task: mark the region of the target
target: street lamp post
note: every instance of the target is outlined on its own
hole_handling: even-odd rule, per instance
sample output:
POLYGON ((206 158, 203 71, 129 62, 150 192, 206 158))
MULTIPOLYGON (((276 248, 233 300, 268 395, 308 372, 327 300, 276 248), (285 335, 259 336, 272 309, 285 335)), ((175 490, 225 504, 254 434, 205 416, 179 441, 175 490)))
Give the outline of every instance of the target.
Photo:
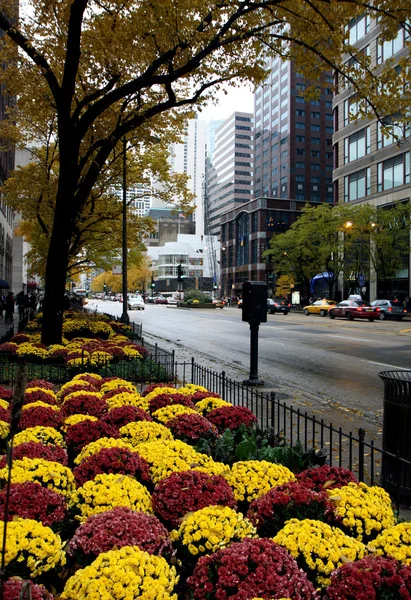
POLYGON ((127 280, 127 158, 126 154, 127 146, 126 138, 124 136, 122 141, 123 145, 123 165, 122 198, 122 285, 123 307, 121 321, 126 324, 130 323, 128 312, 127 291, 128 291, 127 280))

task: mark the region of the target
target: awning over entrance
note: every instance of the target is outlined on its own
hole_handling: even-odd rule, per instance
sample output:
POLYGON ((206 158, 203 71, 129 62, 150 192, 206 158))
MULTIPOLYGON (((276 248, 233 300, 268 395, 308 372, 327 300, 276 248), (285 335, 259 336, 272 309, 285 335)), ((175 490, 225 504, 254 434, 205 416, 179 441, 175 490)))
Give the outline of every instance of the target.
POLYGON ((27 281, 27 287, 29 288, 33 288, 38 287, 38 283, 36 282, 29 281, 28 283, 27 281))
POLYGON ((0 289, 10 289, 10 287, 7 281, 6 281, 2 279, 0 279, 0 289))

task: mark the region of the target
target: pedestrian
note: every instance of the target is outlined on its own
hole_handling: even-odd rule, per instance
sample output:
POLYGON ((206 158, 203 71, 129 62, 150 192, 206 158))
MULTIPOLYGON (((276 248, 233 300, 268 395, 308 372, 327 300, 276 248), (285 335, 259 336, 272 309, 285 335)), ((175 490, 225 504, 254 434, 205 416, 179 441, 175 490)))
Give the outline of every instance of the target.
POLYGON ((9 322, 13 322, 14 308, 15 300, 12 292, 9 292, 6 298, 5 305, 5 323, 9 322))
POLYGON ((6 300, 5 296, 2 291, 0 295, 0 318, 3 318, 3 312, 5 309, 5 300, 6 300))
POLYGON ((37 298, 35 293, 34 292, 30 295, 29 300, 30 314, 32 319, 34 318, 36 309, 37 307, 37 298))
POLYGON ((16 306, 17 304, 19 315, 19 320, 21 320, 24 318, 25 302, 25 296, 24 291, 20 291, 17 295, 15 300, 16 306))
POLYGON ((312 296, 310 296, 309 300, 309 304, 312 304, 313 302, 314 301, 312 296))

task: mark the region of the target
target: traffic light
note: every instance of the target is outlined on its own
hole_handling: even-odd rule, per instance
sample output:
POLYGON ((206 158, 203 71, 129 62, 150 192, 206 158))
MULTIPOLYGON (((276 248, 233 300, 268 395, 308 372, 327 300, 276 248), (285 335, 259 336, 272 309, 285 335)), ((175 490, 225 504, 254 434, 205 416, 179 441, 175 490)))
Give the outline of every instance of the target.
POLYGON ((151 288, 153 289, 155 286, 154 280, 152 275, 151 280, 151 288))
POLYGON ((218 287, 217 283, 214 283, 213 285, 213 289, 216 290, 218 289, 218 287))
POLYGON ((180 282, 183 280, 183 271, 181 263, 177 266, 177 281, 180 282))

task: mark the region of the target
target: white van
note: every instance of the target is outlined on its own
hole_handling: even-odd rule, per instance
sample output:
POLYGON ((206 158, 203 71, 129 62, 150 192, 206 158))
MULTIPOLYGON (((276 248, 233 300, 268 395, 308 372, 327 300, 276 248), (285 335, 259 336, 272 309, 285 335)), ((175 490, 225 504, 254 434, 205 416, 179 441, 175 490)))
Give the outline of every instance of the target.
POLYGON ((143 300, 142 296, 138 295, 132 295, 128 297, 128 309, 131 310, 144 310, 145 308, 144 300, 143 300))

